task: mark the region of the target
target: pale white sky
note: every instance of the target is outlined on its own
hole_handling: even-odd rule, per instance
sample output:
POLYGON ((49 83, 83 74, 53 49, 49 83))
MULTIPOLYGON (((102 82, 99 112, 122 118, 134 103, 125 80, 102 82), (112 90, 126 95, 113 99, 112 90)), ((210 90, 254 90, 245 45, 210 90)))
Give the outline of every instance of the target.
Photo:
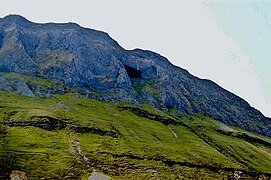
POLYGON ((211 8, 199 0, 91 0, 11 0, 0 0, 0 16, 3 17, 9 14, 19 14, 34 22, 76 22, 82 26, 105 31, 122 46, 127 49, 141 48, 154 51, 166 57, 174 64, 186 69, 191 73, 201 78, 211 79, 223 87, 242 97, 266 115, 271 116, 271 103, 266 96, 254 67, 250 62, 250 57, 230 35, 224 32, 213 12, 211 8))

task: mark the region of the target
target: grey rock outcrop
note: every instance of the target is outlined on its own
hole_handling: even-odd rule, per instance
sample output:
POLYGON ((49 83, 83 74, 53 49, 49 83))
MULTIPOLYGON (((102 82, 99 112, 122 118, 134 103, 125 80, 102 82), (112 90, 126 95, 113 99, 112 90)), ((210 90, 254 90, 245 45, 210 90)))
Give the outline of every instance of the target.
POLYGON ((12 83, 10 84, 14 84, 15 92, 21 95, 30 97, 34 97, 34 95, 25 82, 20 80, 14 80, 10 82, 12 83))
POLYGON ((13 92, 13 88, 12 88, 10 83, 4 78, 0 76, 0 90, 9 92, 13 92))
MULTIPOLYGON (((217 119, 228 124, 238 126, 244 129, 266 135, 271 137, 271 121, 241 98, 220 87, 212 81, 197 78, 184 69, 172 65, 165 57, 153 52, 137 49, 128 51, 124 49, 106 33, 91 29, 83 28, 73 23, 57 24, 52 23, 42 24, 33 23, 20 16, 15 15, 11 15, 4 18, 0 19, 0 72, 10 72, 52 80, 57 80, 66 86, 83 89, 81 93, 88 97, 106 101, 125 101, 134 103, 145 102, 165 111, 169 108, 175 108, 188 113, 197 113, 217 119), (96 96, 93 92, 101 94, 100 96, 96 96)), ((58 93, 57 91, 50 93, 46 93, 47 90, 40 86, 28 84, 29 89, 36 94, 48 94, 45 96, 51 96, 58 93)), ((9 84, 4 80, 0 78, 0 89, 8 91, 11 91, 9 84)), ((32 96, 23 83, 19 93, 32 96)), ((64 89, 59 92, 63 93, 68 92, 64 89)), ((60 88, 52 88, 58 90, 60 88)))
POLYGON ((0 77, 0 90, 10 92, 15 92, 21 95, 26 96, 33 97, 35 96, 29 88, 27 84, 24 81, 16 79, 8 80, 1 76, 0 77))
POLYGON ((89 180, 110 180, 111 178, 110 177, 97 172, 94 170, 94 172, 92 172, 91 177, 90 175, 89 180))

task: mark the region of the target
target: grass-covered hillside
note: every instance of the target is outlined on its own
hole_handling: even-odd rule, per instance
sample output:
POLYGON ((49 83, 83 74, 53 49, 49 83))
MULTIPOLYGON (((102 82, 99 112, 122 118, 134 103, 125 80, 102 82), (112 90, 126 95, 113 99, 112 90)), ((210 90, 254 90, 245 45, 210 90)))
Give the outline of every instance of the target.
POLYGON ((0 179, 9 179, 10 175, 31 179, 88 179, 94 171, 107 175, 114 179, 215 179, 232 178, 239 175, 245 179, 266 178, 271 178, 271 140, 265 137, 228 126, 210 118, 197 115, 187 115, 173 109, 166 113, 157 110, 146 104, 142 108, 130 104, 120 103, 107 103, 89 99, 74 94, 58 95, 54 98, 27 97, 0 91, 0 112, 1 116, 0 135, 0 179))

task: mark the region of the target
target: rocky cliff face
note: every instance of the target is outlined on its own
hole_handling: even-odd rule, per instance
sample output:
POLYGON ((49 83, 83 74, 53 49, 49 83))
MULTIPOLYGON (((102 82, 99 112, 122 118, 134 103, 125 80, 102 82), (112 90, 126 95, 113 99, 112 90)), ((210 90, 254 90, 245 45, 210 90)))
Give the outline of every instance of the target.
MULTIPOLYGON (((82 94, 92 98, 91 93, 95 92, 101 94, 98 99, 108 101, 125 101, 139 104, 143 102, 146 102, 157 108, 165 110, 169 108, 174 108, 189 113, 197 113, 217 119, 231 125, 235 125, 247 130, 270 136, 271 136, 271 123, 270 119, 263 116, 260 112, 249 105, 246 101, 231 93, 209 80, 200 79, 188 73, 188 71, 173 65, 165 58, 156 53, 138 49, 128 51, 124 49, 106 33, 91 29, 83 28, 74 23, 60 24, 49 23, 47 24, 41 24, 33 23, 20 16, 15 15, 11 15, 4 18, 0 19, 0 72, 13 73, 29 76, 37 77, 50 80, 56 80, 62 83, 66 86, 83 89, 82 94)), ((13 91, 23 95, 32 96, 39 93, 35 84, 12 80, 8 80, 4 77, 0 77, 0 89, 8 91, 13 91)), ((56 88, 51 88, 52 92, 48 92, 48 96, 52 93, 57 93, 56 88)), ((49 90, 43 89, 43 95, 49 90)))

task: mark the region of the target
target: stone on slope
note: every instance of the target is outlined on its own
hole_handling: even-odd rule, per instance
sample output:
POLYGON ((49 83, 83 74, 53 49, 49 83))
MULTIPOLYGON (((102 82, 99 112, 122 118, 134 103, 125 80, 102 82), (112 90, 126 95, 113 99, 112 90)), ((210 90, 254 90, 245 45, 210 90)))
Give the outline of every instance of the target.
POLYGON ((110 180, 111 178, 110 177, 97 172, 96 173, 95 169, 89 178, 89 180, 110 180))

